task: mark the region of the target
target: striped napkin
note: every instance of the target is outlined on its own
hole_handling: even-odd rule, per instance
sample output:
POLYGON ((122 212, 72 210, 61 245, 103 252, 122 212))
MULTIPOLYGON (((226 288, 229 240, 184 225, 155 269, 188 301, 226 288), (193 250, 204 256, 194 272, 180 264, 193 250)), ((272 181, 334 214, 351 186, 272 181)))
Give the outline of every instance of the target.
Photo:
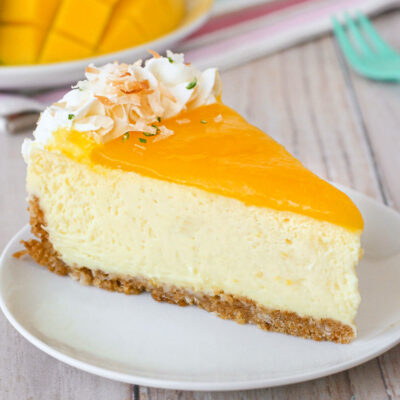
MULTIPOLYGON (((184 52, 186 60, 196 64, 199 68, 203 69, 211 66, 215 66, 222 70, 243 64, 262 56, 307 40, 327 32, 331 29, 330 19, 332 15, 339 15, 346 11, 351 12, 359 10, 369 15, 375 14, 400 4, 400 0, 240 0, 217 0, 212 16, 207 23, 196 32, 172 49, 177 52, 184 52)), ((25 97, 20 95, 0 94, 0 130, 12 132, 29 128, 33 126, 37 119, 38 113, 48 105, 60 99, 70 88, 64 88, 25 97)))

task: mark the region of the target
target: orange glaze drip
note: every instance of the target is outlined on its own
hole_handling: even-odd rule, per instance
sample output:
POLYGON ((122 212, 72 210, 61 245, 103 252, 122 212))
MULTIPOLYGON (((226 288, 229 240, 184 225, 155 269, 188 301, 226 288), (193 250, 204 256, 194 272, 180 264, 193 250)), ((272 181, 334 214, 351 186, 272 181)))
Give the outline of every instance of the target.
POLYGON ((204 106, 157 124, 162 124, 175 132, 171 137, 156 141, 157 137, 146 137, 140 132, 131 132, 129 138, 124 140, 120 137, 103 145, 95 147, 91 154, 92 162, 103 166, 136 172, 146 176, 195 187, 211 192, 240 200, 246 204, 293 212, 330 222, 354 230, 362 230, 363 222, 360 212, 346 195, 308 170, 283 147, 257 128, 251 125, 237 113, 220 102, 209 106, 204 106), (190 120, 190 123, 177 123, 183 120, 190 120), (139 138, 146 139, 146 143, 139 142, 139 138))

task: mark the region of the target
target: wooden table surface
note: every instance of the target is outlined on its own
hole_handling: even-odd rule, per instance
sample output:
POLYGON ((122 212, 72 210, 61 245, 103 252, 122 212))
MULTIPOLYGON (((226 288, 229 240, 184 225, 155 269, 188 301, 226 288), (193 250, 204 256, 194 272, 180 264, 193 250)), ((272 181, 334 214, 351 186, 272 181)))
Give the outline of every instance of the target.
MULTIPOLYGON (((225 102, 239 111, 252 122, 282 143, 309 168, 321 176, 356 189, 396 209, 400 210, 400 85, 368 81, 358 76, 347 67, 331 35, 284 51, 223 73, 225 102)), ((66 365, 41 352, 19 335, 0 314, 0 400, 76 400, 181 399, 353 399, 400 399, 400 345, 381 356, 363 365, 329 377, 289 386, 252 391, 224 393, 186 392, 154 389, 115 382, 92 375, 66 365)), ((3 248, 12 235, 27 221, 24 186, 25 166, 20 155, 20 146, 25 134, 5 135, 0 137, 0 206, 3 211, 0 217, 0 248, 3 248)), ((400 11, 394 11, 373 19, 381 34, 400 51, 400 11)))

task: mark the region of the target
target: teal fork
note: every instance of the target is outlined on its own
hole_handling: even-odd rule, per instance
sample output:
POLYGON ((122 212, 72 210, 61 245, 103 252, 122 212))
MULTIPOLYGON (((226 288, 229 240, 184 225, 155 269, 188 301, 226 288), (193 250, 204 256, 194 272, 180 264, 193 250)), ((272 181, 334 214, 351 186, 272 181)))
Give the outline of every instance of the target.
POLYGON ((349 64, 360 74, 366 77, 377 80, 394 81, 400 81, 400 55, 385 42, 376 31, 367 17, 360 13, 357 13, 356 17, 352 18, 347 14, 345 14, 345 22, 343 26, 336 17, 332 17, 333 30, 339 44, 349 64))

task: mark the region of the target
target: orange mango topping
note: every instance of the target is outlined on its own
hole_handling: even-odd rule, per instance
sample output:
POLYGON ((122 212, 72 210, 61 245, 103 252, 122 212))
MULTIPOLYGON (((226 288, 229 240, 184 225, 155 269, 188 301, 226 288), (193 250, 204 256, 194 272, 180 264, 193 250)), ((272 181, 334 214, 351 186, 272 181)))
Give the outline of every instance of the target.
POLYGON ((242 201, 246 204, 294 212, 355 230, 363 229, 363 221, 360 213, 351 200, 343 193, 305 168, 300 162, 287 152, 283 146, 249 123, 235 111, 219 102, 212 105, 200 107, 165 121, 155 122, 155 126, 163 124, 175 134, 161 141, 157 134, 151 136, 142 132, 131 132, 128 137, 120 137, 104 144, 95 145, 90 152, 91 162, 102 166, 136 172, 146 176, 198 188, 242 201))

